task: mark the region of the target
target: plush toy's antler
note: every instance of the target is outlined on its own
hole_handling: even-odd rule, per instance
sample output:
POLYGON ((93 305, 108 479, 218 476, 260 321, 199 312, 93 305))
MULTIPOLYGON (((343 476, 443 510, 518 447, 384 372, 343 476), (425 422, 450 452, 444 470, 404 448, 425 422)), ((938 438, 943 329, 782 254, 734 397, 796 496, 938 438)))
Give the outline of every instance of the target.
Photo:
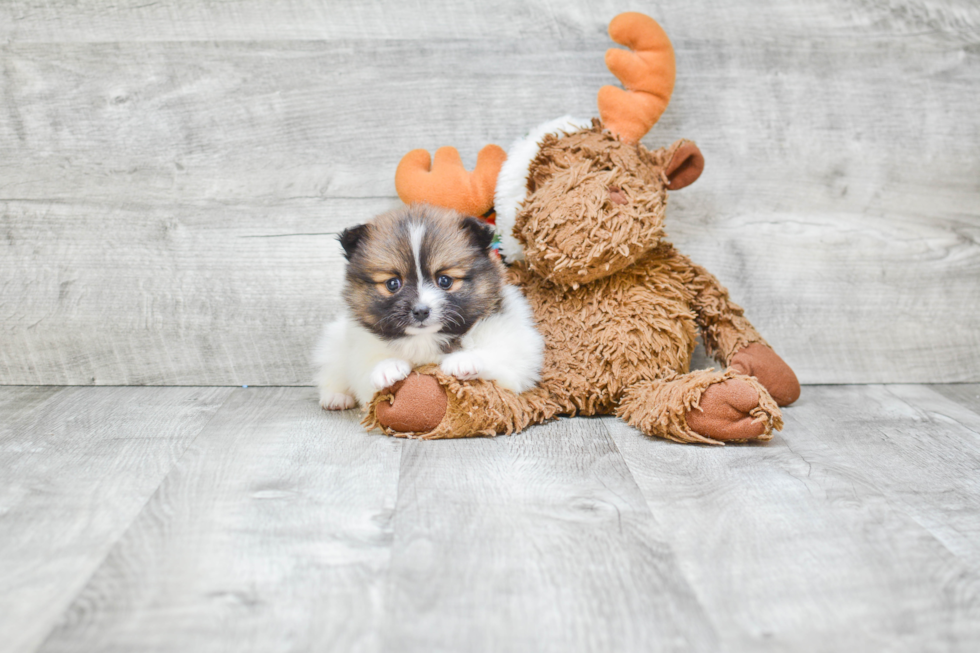
POLYGON ((395 178, 396 191, 405 203, 422 202, 456 210, 467 215, 481 216, 492 210, 497 176, 506 158, 506 152, 497 145, 487 145, 478 153, 476 166, 472 173, 466 171, 456 149, 452 147, 443 147, 436 150, 434 162, 429 168, 431 160, 428 151, 421 149, 413 150, 404 156, 397 167, 395 178))
POLYGON ((609 24, 609 35, 617 43, 629 47, 631 51, 612 48, 607 51, 605 59, 608 68, 623 84, 627 90, 611 86, 601 87, 598 96, 599 111, 605 126, 626 142, 638 142, 658 120, 666 108, 673 89, 676 68, 673 49, 667 35, 657 22, 644 14, 628 12, 616 16, 609 24))

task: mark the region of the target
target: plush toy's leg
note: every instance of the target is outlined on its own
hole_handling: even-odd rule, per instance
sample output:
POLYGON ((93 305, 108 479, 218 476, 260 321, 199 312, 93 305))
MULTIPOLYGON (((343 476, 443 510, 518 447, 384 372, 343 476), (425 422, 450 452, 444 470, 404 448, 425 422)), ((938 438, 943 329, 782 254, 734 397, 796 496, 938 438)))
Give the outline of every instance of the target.
POLYGON ((755 379, 730 370, 719 372, 712 370, 701 370, 660 380, 639 382, 626 390, 617 410, 617 415, 646 434, 687 443, 722 444, 727 441, 767 440, 771 438, 773 429, 782 429, 781 413, 775 402, 763 386, 755 379))
POLYGON ((538 387, 519 395, 500 387, 495 383, 483 380, 462 381, 443 373, 435 366, 427 366, 411 374, 408 378, 377 394, 368 407, 368 412, 363 423, 368 428, 380 427, 387 435, 426 439, 438 439, 514 433, 533 423, 537 423, 553 417, 559 412, 559 407, 549 400, 548 393, 538 387))

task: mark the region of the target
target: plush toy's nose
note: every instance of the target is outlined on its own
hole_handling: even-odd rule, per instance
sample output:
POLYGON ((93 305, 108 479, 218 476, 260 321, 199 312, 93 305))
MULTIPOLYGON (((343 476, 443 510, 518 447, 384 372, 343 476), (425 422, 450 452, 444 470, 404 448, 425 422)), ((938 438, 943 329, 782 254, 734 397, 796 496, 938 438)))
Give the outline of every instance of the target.
POLYGON ((413 317, 420 322, 422 322, 429 317, 431 311, 429 307, 422 305, 418 305, 413 308, 412 313, 413 317))
POLYGON ((617 186, 611 184, 608 188, 610 199, 614 204, 624 205, 628 203, 629 201, 624 192, 617 186))

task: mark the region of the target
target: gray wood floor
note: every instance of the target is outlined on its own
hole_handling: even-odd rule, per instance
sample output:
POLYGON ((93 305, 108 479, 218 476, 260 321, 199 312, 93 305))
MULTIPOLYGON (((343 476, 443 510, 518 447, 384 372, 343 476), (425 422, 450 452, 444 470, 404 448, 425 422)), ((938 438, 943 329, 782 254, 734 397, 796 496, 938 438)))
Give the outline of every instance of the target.
POLYGON ((786 429, 766 445, 704 448, 651 440, 613 419, 572 419, 532 428, 519 436, 442 442, 401 441, 363 432, 354 413, 328 414, 318 409, 312 388, 0 387, 0 651, 562 651, 976 651, 980 642, 980 385, 807 386, 798 405, 786 410, 786 429))

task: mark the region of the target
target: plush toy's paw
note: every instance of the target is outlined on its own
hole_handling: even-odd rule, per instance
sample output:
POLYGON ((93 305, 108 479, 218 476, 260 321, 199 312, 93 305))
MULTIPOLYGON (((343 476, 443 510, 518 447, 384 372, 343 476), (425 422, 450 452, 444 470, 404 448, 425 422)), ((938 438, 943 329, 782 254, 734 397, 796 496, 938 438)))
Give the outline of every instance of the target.
POLYGON ((328 410, 344 410, 352 408, 356 405, 356 400, 353 396, 343 393, 325 391, 321 391, 320 396, 320 404, 323 409, 328 410))
POLYGON ((377 391, 391 386, 397 382, 407 377, 411 371, 411 366, 406 360, 392 358, 383 360, 376 365, 371 372, 370 379, 373 386, 377 391))
POLYGON ((462 380, 475 379, 483 370, 483 362, 478 355, 467 351, 460 351, 449 355, 444 358, 440 366, 441 370, 445 373, 462 380))
POLYGON ((442 421, 447 409, 448 403, 446 392, 434 377, 416 373, 397 383, 390 389, 394 399, 379 402, 375 408, 377 420, 382 427, 402 433, 426 433, 435 429, 442 421))
POLYGON ((779 406, 786 406, 796 401, 800 395, 800 385, 794 372, 772 349, 765 345, 758 343, 754 343, 739 350, 733 357, 730 364, 730 368, 739 373, 748 376, 754 376, 768 391, 779 406))
POLYGON ((740 379, 731 379, 708 386, 700 398, 699 407, 688 411, 685 416, 688 426, 697 433, 720 441, 757 439, 765 435, 766 423, 753 417, 750 412, 759 406, 759 395, 755 388, 740 379))

